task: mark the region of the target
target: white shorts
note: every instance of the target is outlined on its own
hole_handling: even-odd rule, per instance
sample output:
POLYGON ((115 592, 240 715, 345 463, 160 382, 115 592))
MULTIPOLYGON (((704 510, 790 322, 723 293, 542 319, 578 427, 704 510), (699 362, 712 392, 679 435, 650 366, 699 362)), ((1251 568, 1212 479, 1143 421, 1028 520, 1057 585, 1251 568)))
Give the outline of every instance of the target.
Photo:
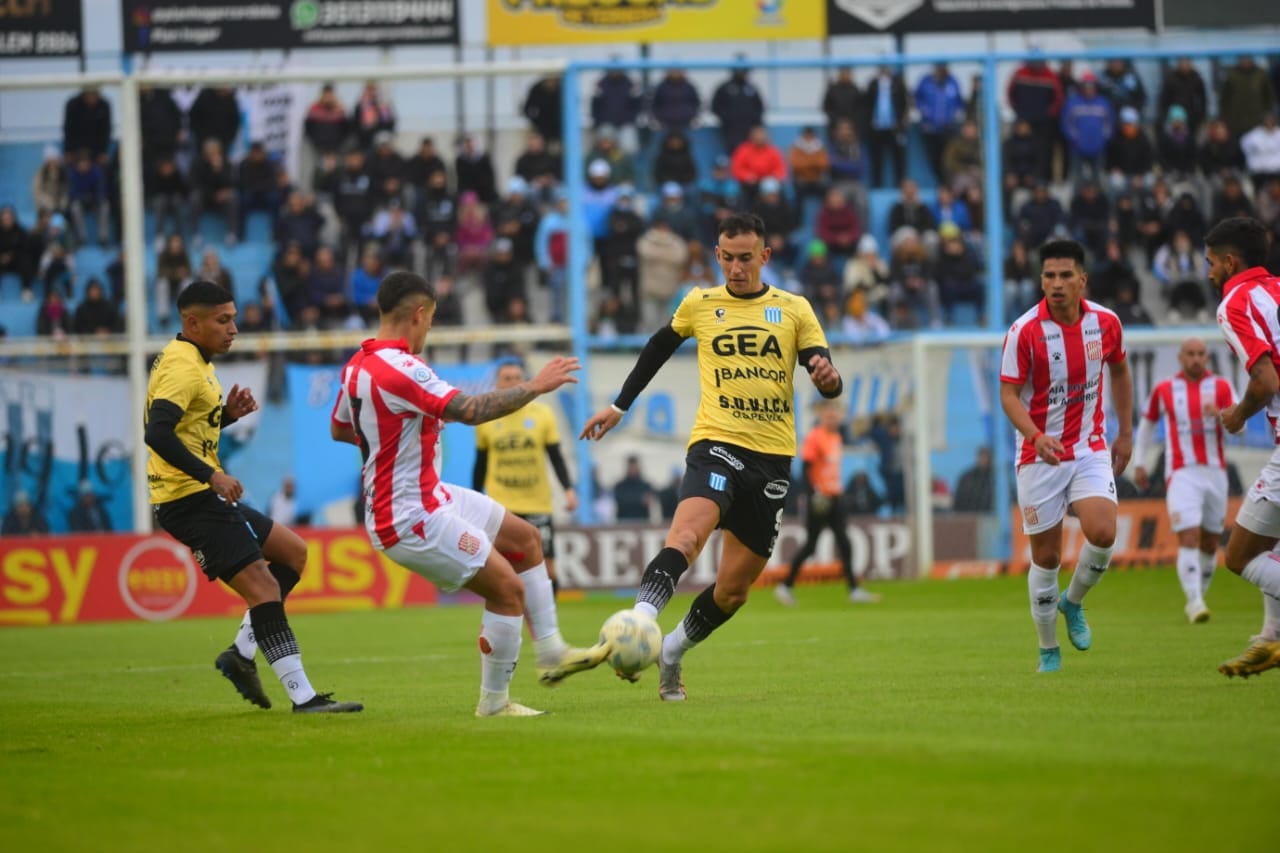
POLYGON ((1116 493, 1110 452, 1103 450, 1052 466, 1040 461, 1023 466, 1016 472, 1017 496, 1023 519, 1023 531, 1030 536, 1049 530, 1064 519, 1068 505, 1085 498, 1102 497, 1116 503, 1116 493))
POLYGON ((1201 465, 1183 467, 1173 473, 1167 484, 1166 504, 1173 532, 1199 528, 1211 533, 1221 533, 1224 528, 1227 504, 1228 481, 1225 469, 1201 465))
POLYGON ((431 581, 443 592, 454 592, 467 583, 483 567, 489 556, 506 512, 505 508, 487 496, 461 486, 448 485, 453 500, 431 512, 423 511, 420 521, 394 545, 385 550, 386 555, 399 564, 431 581))
POLYGON ((1235 520, 1235 525, 1262 536, 1280 539, 1280 450, 1276 450, 1261 471, 1258 478, 1245 495, 1235 520))

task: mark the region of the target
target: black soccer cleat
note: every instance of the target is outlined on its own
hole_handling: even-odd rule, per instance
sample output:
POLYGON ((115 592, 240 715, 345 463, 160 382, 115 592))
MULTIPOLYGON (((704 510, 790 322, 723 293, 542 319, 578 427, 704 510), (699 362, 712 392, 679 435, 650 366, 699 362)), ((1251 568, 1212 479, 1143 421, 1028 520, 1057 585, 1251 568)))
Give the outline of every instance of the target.
POLYGON ((270 709, 273 705, 265 693, 258 675, 255 662, 242 657, 234 646, 230 646, 216 657, 215 666, 233 685, 242 697, 253 704, 264 709, 270 709))
POLYGON ((332 693, 317 693, 313 698, 302 704, 293 704, 293 713, 350 713, 363 711, 364 707, 362 703, 336 701, 332 699, 332 693))

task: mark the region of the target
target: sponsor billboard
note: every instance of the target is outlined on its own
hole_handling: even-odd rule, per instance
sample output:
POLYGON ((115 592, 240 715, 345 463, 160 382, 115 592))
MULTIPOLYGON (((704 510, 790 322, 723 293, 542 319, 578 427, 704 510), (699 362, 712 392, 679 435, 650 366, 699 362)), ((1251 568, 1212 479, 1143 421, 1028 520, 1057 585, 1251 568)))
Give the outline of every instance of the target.
POLYGON ((831 36, 888 32, 910 33, 919 32, 1068 30, 1087 28, 1109 29, 1131 27, 1155 29, 1155 0, 827 0, 828 29, 831 36))
MULTIPOLYGON (((207 582, 188 549, 164 533, 148 535, 112 534, 0 538, 0 626, 25 626, 121 620, 169 621, 176 618, 222 616, 238 619, 245 605, 225 584, 207 582)), ((439 600, 433 584, 397 565, 373 548, 364 529, 298 529, 308 548, 307 570, 289 598, 290 612, 330 612, 432 605, 439 600)), ((662 548, 667 531, 665 523, 561 528, 556 531, 557 569, 563 587, 588 591, 638 587, 645 564, 662 548)), ((913 577, 911 527, 904 519, 854 518, 849 523, 854 572, 870 580, 913 577)), ((804 526, 791 519, 781 525, 775 554, 761 582, 772 583, 782 576, 791 557, 804 541, 804 526)), ((719 534, 714 534, 698 560, 681 579, 681 591, 697 591, 714 582, 720 547, 719 534)), ((832 543, 825 537, 802 579, 837 579, 832 543)), ((975 524, 945 521, 939 529, 940 542, 972 540, 975 524)))
POLYGON ((81 0, 0 0, 0 59, 9 58, 80 56, 83 50, 83 33, 81 0))
POLYGON ((545 44, 584 44, 618 42, 819 39, 826 35, 825 8, 815 0, 595 0, 487 0, 488 44, 492 46, 515 46, 545 44))
POLYGON ((288 49, 328 47, 415 45, 455 45, 459 43, 458 0, 219 0, 215 4, 191 0, 122 0, 124 45, 126 53, 288 49))

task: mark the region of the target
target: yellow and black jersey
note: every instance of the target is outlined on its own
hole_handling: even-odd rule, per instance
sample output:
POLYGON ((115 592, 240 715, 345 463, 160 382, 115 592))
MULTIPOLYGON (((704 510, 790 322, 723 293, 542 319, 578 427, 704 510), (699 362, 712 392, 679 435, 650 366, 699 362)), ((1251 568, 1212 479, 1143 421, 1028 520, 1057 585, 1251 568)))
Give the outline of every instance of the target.
POLYGON ((689 445, 705 439, 725 442, 766 454, 795 456, 796 434, 793 408, 794 376, 800 354, 811 349, 827 350, 826 338, 807 299, 771 287, 751 297, 734 296, 724 285, 713 288, 692 290, 681 303, 671 321, 671 329, 682 338, 696 337, 698 345, 701 399, 689 445))
POLYGON ((548 468, 547 448, 559 444, 560 439, 554 413, 547 405, 535 401, 504 417, 478 425, 475 429, 476 448, 487 456, 483 479, 483 491, 510 511, 522 515, 552 513, 552 497, 548 468))
POLYGON ((167 503, 206 489, 209 476, 222 470, 218 457, 219 438, 222 426, 222 389, 212 363, 196 344, 181 336, 164 347, 152 364, 148 385, 146 407, 148 455, 147 471, 151 504, 167 503), (162 455, 156 450, 152 420, 162 416, 172 421, 172 432, 181 446, 162 455))

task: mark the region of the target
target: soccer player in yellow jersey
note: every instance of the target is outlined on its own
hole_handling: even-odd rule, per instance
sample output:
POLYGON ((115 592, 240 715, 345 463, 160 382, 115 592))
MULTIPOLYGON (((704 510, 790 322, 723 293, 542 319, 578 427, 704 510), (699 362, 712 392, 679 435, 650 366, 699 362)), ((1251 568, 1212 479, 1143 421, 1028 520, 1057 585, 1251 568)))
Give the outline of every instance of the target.
POLYGON ((259 647, 292 700, 294 712, 313 713, 362 711, 360 703, 339 702, 311 687, 302 664, 298 645, 285 614, 283 600, 299 579, 306 557, 306 546, 297 534, 240 502, 242 483, 224 472, 217 457, 221 430, 258 408, 251 392, 234 385, 225 400, 211 359, 229 351, 237 334, 233 297, 224 287, 210 281, 196 281, 186 288, 177 300, 183 331, 162 350, 153 363, 147 390, 145 439, 148 449, 148 484, 154 516, 160 527, 189 548, 208 579, 222 581, 243 598, 249 607, 234 644, 216 658, 216 666, 244 698, 263 708, 271 707, 257 674, 254 658, 259 647))
POLYGON ((727 283, 715 288, 691 291, 677 309, 669 325, 652 335, 612 405, 589 418, 580 438, 599 440, 618 424, 633 401, 686 337, 698 338, 701 399, 689 445, 679 501, 664 547, 645 569, 635 608, 656 617, 673 596, 679 577, 697 557, 714 528, 723 529, 723 545, 716 582, 698 595, 681 623, 664 638, 660 660, 659 697, 670 702, 688 698, 681 678, 683 654, 705 639, 746 603, 749 590, 765 567, 772 552, 790 482, 790 466, 796 450, 793 379, 796 363, 804 366, 823 398, 835 398, 842 392, 842 380, 831 360, 825 337, 808 300, 764 285, 759 275, 770 254, 762 221, 753 215, 733 215, 720 222, 715 253, 727 283))
MULTIPOLYGON (((545 403, 535 401, 508 415, 475 427, 476 457, 473 472, 473 489, 485 493, 518 517, 525 519, 539 531, 547 571, 553 586, 553 593, 559 589, 556 577, 552 496, 545 457, 549 459, 564 493, 566 511, 573 512, 577 507, 577 498, 560 446, 560 438, 554 413, 545 403)), ((497 390, 513 387, 526 380, 524 364, 516 360, 509 360, 499 364, 495 384, 497 390)))

